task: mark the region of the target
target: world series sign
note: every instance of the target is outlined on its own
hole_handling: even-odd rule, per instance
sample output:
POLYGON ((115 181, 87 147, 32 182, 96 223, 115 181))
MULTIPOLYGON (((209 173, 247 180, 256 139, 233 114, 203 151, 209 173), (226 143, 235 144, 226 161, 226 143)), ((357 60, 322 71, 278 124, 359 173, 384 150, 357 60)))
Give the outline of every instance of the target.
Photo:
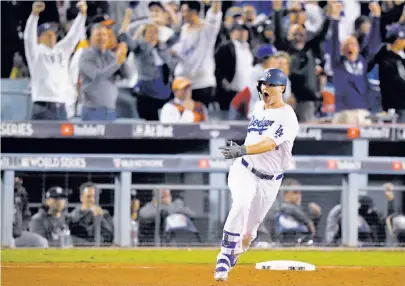
MULTIPOLYGON (((68 171, 91 172, 118 172, 122 171, 141 172, 173 172, 177 173, 186 172, 228 172, 230 166, 232 161, 217 157, 201 156, 189 156, 185 155, 180 157, 175 155, 168 156, 152 155, 130 155, 126 156, 110 155, 72 155, 58 154, 50 155, 28 154, 3 154, 0 161, 2 170, 37 171, 68 171)), ((327 159, 319 159, 308 156, 294 156, 292 166, 286 173, 335 173, 339 174, 354 173, 385 174, 405 174, 405 157, 401 160, 394 160, 389 157, 380 157, 377 159, 353 160, 346 157, 334 157, 327 159)))

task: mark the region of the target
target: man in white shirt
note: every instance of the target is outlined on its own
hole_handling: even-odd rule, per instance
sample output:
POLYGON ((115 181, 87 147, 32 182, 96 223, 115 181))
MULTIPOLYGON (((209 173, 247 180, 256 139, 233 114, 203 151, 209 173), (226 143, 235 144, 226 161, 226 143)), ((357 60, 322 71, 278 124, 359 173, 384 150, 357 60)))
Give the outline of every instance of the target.
POLYGON ((39 15, 45 8, 45 2, 34 2, 31 14, 27 21, 24 33, 24 38, 25 52, 31 76, 32 93, 31 95, 33 103, 31 120, 66 120, 67 118, 65 106, 68 95, 75 92, 71 83, 68 69, 69 63, 69 59, 80 39, 81 33, 85 28, 85 24, 87 11, 87 4, 83 1, 79 1, 78 5, 80 12, 76 18, 68 34, 60 41, 56 44, 56 34, 54 29, 51 24, 47 23, 38 26, 39 15))
POLYGON ((192 86, 190 81, 186 78, 182 77, 178 77, 173 81, 172 85, 172 89, 175 96, 173 100, 169 102, 164 105, 161 111, 160 117, 160 121, 164 123, 197 123, 207 121, 208 117, 207 110, 205 106, 201 102, 197 102, 192 99, 192 86))
POLYGON ((207 107, 213 98, 214 90, 216 84, 215 73, 214 49, 216 40, 221 26, 222 20, 221 3, 216 1, 212 2, 212 6, 207 12, 205 21, 201 21, 199 14, 201 9, 201 5, 199 1, 186 1, 181 8, 182 13, 185 24, 182 28, 179 42, 172 47, 172 52, 179 57, 180 61, 177 65, 174 72, 176 77, 182 76, 187 78, 191 81, 193 90, 192 99, 203 102, 207 107))
POLYGON ((224 227, 223 236, 220 253, 218 254, 214 278, 218 281, 227 280, 230 270, 235 266, 240 254, 247 251, 252 241, 256 238, 258 228, 275 200, 285 171, 290 168, 292 161, 292 148, 299 129, 298 120, 292 107, 284 102, 282 96, 285 91, 287 83, 287 76, 279 69, 270 69, 265 72, 264 77, 258 81, 257 89, 262 100, 257 103, 254 109, 252 118, 247 129, 247 134, 244 144, 240 146, 231 141, 229 146, 221 147, 225 159, 237 158, 230 167, 228 183, 232 196, 233 202, 224 227))

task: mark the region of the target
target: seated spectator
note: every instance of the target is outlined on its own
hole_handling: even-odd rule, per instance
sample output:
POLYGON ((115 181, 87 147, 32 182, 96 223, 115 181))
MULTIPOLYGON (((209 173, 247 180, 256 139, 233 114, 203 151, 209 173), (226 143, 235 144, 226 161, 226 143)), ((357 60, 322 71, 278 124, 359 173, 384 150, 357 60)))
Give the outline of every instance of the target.
POLYGON ((291 58, 290 67, 291 92, 295 95, 296 101, 296 110, 297 116, 300 122, 307 122, 315 120, 316 103, 320 97, 320 93, 318 85, 317 72, 317 60, 320 56, 320 46, 325 40, 329 27, 330 19, 326 16, 320 29, 310 38, 308 38, 307 32, 300 20, 298 24, 291 25, 288 30, 288 36, 285 35, 282 23, 282 18, 283 14, 281 1, 273 1, 273 9, 275 12, 275 46, 278 50, 287 51, 291 58))
MULTIPOLYGON (((385 240, 385 227, 383 218, 380 212, 375 207, 373 200, 368 196, 359 196, 359 204, 357 221, 358 231, 358 242, 367 246, 381 246, 385 240)), ((327 217, 325 238, 325 242, 329 245, 340 245, 342 234, 342 208, 341 203, 332 208, 327 217)))
POLYGON ((14 243, 15 247, 29 247, 48 248, 48 242, 45 238, 38 234, 28 231, 29 223, 31 216, 29 209, 29 204, 27 191, 22 185, 23 182, 21 178, 17 177, 15 178, 14 193, 14 210, 13 229, 13 233, 14 243))
POLYGON ((164 123, 196 123, 203 122, 208 120, 208 115, 207 108, 200 102, 195 102, 192 98, 192 87, 191 83, 187 78, 179 77, 174 80, 172 84, 172 88, 175 98, 169 102, 164 105, 161 111, 160 117, 160 121, 164 123))
POLYGON ((99 230, 100 242, 102 244, 109 244, 113 242, 114 234, 114 228, 112 219, 108 211, 103 209, 95 203, 97 192, 96 185, 90 182, 80 185, 80 197, 81 205, 76 207, 68 216, 70 229, 73 236, 80 238, 80 242, 74 244, 76 245, 84 243, 84 245, 95 244, 97 233, 99 230))
POLYGON ((397 122, 405 123, 405 42, 405 8, 404 11, 404 24, 394 24, 388 27, 387 32, 387 38, 388 44, 383 46, 376 55, 373 62, 379 65, 379 73, 380 85, 382 100, 382 106, 384 111, 388 111, 390 109, 395 109, 399 116, 397 122))
POLYGON ((403 212, 396 212, 394 206, 394 197, 393 186, 390 182, 386 184, 384 184, 385 194, 388 204, 388 209, 387 216, 385 220, 386 230, 386 241, 388 246, 405 246, 405 216, 403 212))
POLYGON ((29 225, 30 232, 38 234, 48 240, 49 246, 56 247, 61 247, 63 248, 72 246, 72 238, 70 234, 70 230, 68 226, 64 212, 67 195, 65 191, 60 187, 51 187, 45 194, 46 199, 45 203, 32 218, 29 225))
POLYGON ((362 124, 371 123, 367 118, 369 109, 371 109, 371 100, 369 97, 370 88, 367 76, 369 62, 372 60, 379 47, 381 40, 379 29, 381 10, 379 4, 374 2, 369 5, 373 17, 371 30, 368 38, 364 42, 365 46, 360 49, 358 41, 354 36, 350 36, 344 43, 342 49, 343 54, 341 54, 341 48, 339 38, 339 19, 341 15, 342 3, 334 3, 332 6, 333 19, 332 28, 332 46, 331 63, 334 74, 333 80, 335 88, 335 108, 338 113, 334 117, 333 122, 337 123, 354 124, 362 124))
POLYGON ((216 80, 218 84, 217 96, 217 100, 220 106, 221 110, 228 110, 230 103, 237 93, 244 89, 249 83, 249 78, 251 74, 253 66, 253 57, 248 42, 247 44, 248 34, 248 29, 246 25, 242 25, 235 23, 231 30, 230 36, 231 40, 223 43, 216 50, 215 55, 216 71, 215 69, 216 80))
POLYGON ((49 23, 42 24, 38 27, 39 14, 45 10, 45 6, 44 2, 34 2, 31 14, 27 21, 24 33, 24 41, 25 53, 30 71, 32 87, 32 94, 31 96, 33 103, 31 120, 67 120, 67 115, 65 106, 67 97, 71 94, 75 92, 69 81, 68 67, 69 59, 80 39, 81 33, 85 25, 87 10, 87 6, 85 2, 79 2, 80 8, 80 12, 76 18, 68 34, 60 41, 56 44, 56 30, 54 26, 49 23))
POLYGON ((180 40, 172 49, 172 53, 179 58, 179 62, 176 67, 174 73, 176 77, 186 77, 191 81, 193 90, 192 95, 194 100, 202 102, 207 107, 213 100, 215 86, 216 88, 214 52, 216 39, 221 26, 222 20, 221 3, 218 1, 213 2, 211 7, 207 12, 205 21, 201 21, 199 15, 201 9, 201 5, 199 1, 185 1, 181 7, 184 23, 180 36, 180 40))
POLYGON ((283 203, 281 206, 276 218, 276 233, 278 233, 281 242, 291 242, 296 243, 301 238, 306 236, 310 239, 314 239, 316 235, 316 228, 321 216, 321 209, 317 204, 312 202, 308 204, 308 208, 309 214, 304 212, 301 207, 301 192, 299 189, 301 185, 298 181, 291 179, 285 179, 283 185, 292 188, 289 190, 284 191, 283 203))
POLYGON ((276 68, 278 65, 277 59, 275 56, 275 48, 271 45, 263 45, 258 48, 256 54, 256 58, 258 63, 254 66, 252 71, 249 77, 249 81, 247 86, 238 93, 235 96, 232 100, 230 106, 229 115, 228 120, 235 120, 239 118, 245 119, 250 117, 256 102, 260 100, 256 88, 257 82, 263 75, 265 70, 271 68, 276 68))
POLYGON ((79 68, 81 81, 81 94, 83 97, 83 108, 81 116, 82 120, 116 120, 116 103, 118 95, 118 88, 115 83, 113 75, 120 69, 125 76, 127 74, 125 64, 128 48, 125 43, 120 43, 117 50, 116 55, 108 49, 108 32, 106 27, 101 25, 94 25, 91 31, 91 48, 85 49, 80 58, 79 68))
POLYGON ((133 51, 136 59, 135 63, 138 76, 138 80, 134 88, 137 98, 137 108, 139 116, 146 120, 158 121, 159 117, 158 112, 168 100, 170 96, 170 92, 169 77, 171 72, 174 68, 174 62, 168 48, 168 43, 164 44, 159 42, 157 25, 151 23, 141 26, 137 31, 135 39, 131 39, 127 33, 129 20, 132 10, 128 9, 122 25, 120 39, 127 43, 130 51, 133 51))
POLYGON ((183 200, 178 199, 173 202, 172 201, 171 191, 167 189, 160 189, 160 213, 158 213, 157 204, 158 194, 158 190, 154 190, 153 195, 152 201, 148 203, 141 208, 139 212, 139 242, 144 244, 147 243, 153 243, 154 239, 155 221, 156 215, 160 215, 160 227, 161 225, 160 233, 163 239, 164 229, 164 222, 167 217, 171 214, 182 214, 189 218, 193 219, 195 216, 195 212, 189 208, 184 206, 183 200))

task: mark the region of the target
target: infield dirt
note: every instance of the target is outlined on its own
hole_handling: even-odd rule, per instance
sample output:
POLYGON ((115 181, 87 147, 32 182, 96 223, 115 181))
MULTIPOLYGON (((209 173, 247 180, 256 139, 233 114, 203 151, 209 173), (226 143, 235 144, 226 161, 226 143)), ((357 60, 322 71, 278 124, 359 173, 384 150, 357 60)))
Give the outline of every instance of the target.
POLYGON ((354 286, 405 286, 405 267, 321 267, 313 272, 273 271, 263 270, 255 270, 253 265, 238 265, 231 273, 228 281, 221 283, 213 281, 213 265, 206 264, 202 265, 168 265, 154 264, 150 266, 126 263, 2 263, 2 270, 1 285, 6 286, 85 286, 99 285, 106 286, 153 286, 157 285, 166 286, 187 286, 228 285, 253 286, 354 286))

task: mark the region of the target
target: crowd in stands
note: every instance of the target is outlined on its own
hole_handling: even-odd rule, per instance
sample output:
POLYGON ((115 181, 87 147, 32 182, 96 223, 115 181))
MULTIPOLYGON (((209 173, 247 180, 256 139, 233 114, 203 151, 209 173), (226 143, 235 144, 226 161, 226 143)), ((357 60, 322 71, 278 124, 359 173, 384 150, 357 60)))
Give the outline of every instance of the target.
MULTIPOLYGON (((16 176, 14 192, 15 196, 14 205, 13 234, 15 247, 37 247, 41 248, 56 247, 64 248, 82 246, 114 246, 114 219, 108 210, 102 208, 99 203, 100 190, 94 182, 83 183, 78 190, 74 190, 70 193, 59 186, 52 187, 47 190, 42 204, 35 214, 31 213, 27 190, 24 188, 22 178, 16 176), (77 191, 80 195, 80 203, 72 205, 68 202, 70 194, 77 191)), ((283 246, 290 245, 308 246, 313 245, 340 246, 342 239, 342 208, 340 204, 333 206, 325 215, 320 205, 312 201, 304 206, 300 182, 294 179, 285 179, 282 186, 287 189, 279 193, 279 198, 272 207, 258 230, 257 236, 253 244, 256 247, 267 247, 274 244, 283 246), (325 225, 319 226, 323 215, 326 219, 325 225)), ((194 210, 186 206, 181 194, 173 197, 170 189, 155 189, 150 197, 140 196, 135 190, 131 190, 131 246, 150 246, 156 243, 167 246, 185 246, 196 245, 206 242, 206 238, 202 239, 207 230, 196 222, 198 216, 194 210), (155 230, 158 230, 159 236, 155 237, 155 230)), ((373 199, 366 195, 359 196, 358 218, 352 218, 358 222, 358 238, 360 246, 405 246, 405 217, 403 213, 395 210, 393 184, 387 183, 383 186, 388 208, 386 213, 376 208, 373 199)))
MULTIPOLYGON (((11 79, 30 75, 33 106, 32 120, 64 120, 79 116, 83 120, 113 120, 121 116, 117 110, 117 102, 119 98, 136 110, 139 117, 146 120, 161 120, 167 122, 199 122, 208 120, 211 113, 222 114, 222 119, 239 120, 249 119, 254 102, 258 100, 256 82, 267 68, 280 68, 290 77, 284 100, 293 106, 301 122, 370 123, 376 113, 381 118, 397 113, 397 121, 405 123, 405 1, 332 1, 186 1, 164 0, 160 1, 62 1, 33 3, 29 17, 20 9, 25 19, 12 22, 10 34, 15 33, 12 38, 24 43, 24 49, 15 48, 8 57, 14 59, 9 71, 11 79), (121 94, 116 81, 124 82, 131 90, 131 96, 121 94)), ((18 14, 17 7, 28 4, 8 3, 7 9, 18 14)))

